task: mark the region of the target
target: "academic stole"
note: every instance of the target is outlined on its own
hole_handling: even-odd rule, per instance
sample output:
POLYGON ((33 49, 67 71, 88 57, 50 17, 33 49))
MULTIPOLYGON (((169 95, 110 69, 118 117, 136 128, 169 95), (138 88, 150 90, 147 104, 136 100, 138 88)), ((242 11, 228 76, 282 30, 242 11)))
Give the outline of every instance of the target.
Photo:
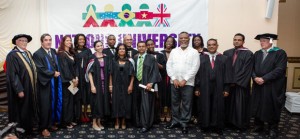
MULTIPOLYGON (((36 86, 37 76, 36 67, 34 62, 30 54, 28 54, 30 53, 26 51, 27 54, 32 65, 32 69, 29 65, 27 61, 26 61, 21 53, 22 52, 16 52, 17 54, 24 64, 27 70, 28 71, 32 86, 33 90, 33 93, 34 103, 37 104, 36 101, 37 103, 36 86)), ((38 110, 36 106, 36 110, 38 113, 38 110)))
MULTIPOLYGON (((58 86, 57 87, 58 91, 57 98, 55 98, 55 82, 54 77, 52 77, 51 82, 51 93, 52 103, 51 101, 52 112, 51 117, 52 115, 52 119, 53 125, 55 122, 60 123, 61 121, 62 105, 62 84, 60 76, 57 77, 58 82, 58 86), (57 99, 57 103, 55 106, 55 100, 53 99, 57 99), (54 111, 55 110, 57 111, 54 111)), ((56 55, 52 55, 54 61, 57 66, 57 70, 60 71, 60 68, 58 64, 57 57, 56 55)), ((48 70, 52 70, 49 59, 45 55, 46 63, 47 61, 48 70)))

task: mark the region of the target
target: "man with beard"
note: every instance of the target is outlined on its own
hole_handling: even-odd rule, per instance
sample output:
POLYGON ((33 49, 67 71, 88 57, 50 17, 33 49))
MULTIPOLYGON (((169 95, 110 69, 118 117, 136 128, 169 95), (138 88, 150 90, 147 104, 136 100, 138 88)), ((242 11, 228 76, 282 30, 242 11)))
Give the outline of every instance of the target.
POLYGON ((238 33, 233 37, 233 42, 234 48, 224 51, 224 55, 230 59, 231 63, 231 76, 232 74, 231 81, 230 89, 229 91, 230 95, 225 99, 226 123, 235 127, 243 131, 244 131, 248 128, 250 119, 250 102, 249 104, 250 98, 250 83, 253 65, 253 53, 248 49, 243 46, 245 42, 245 35, 238 33))
POLYGON ((107 55, 109 58, 113 58, 115 54, 115 47, 116 39, 114 35, 109 35, 107 38, 107 40, 108 48, 105 48, 103 51, 103 53, 107 55))
POLYGON ((6 58, 6 78, 7 82, 8 102, 8 114, 9 122, 17 122, 21 128, 25 129, 25 134, 31 134, 34 126, 34 121, 38 121, 38 113, 36 89, 36 84, 37 76, 35 62, 33 61, 31 53, 27 49, 27 44, 32 40, 31 36, 24 34, 18 34, 12 39, 12 43, 16 45, 8 54, 6 58))
POLYGON ((43 34, 40 39, 42 47, 33 54, 33 58, 36 64, 38 76, 38 80, 37 84, 38 88, 38 94, 40 113, 40 128, 44 137, 50 137, 49 129, 54 131, 58 128, 54 125, 60 122, 61 115, 62 109, 62 84, 60 76, 60 70, 58 64, 57 57, 55 49, 51 48, 52 42, 52 37, 48 34, 43 34))
POLYGON ((198 52, 190 46, 188 48, 190 39, 188 32, 181 32, 179 35, 179 39, 180 47, 174 48, 171 52, 169 58, 167 62, 167 72, 171 80, 171 99, 172 119, 170 123, 166 127, 166 129, 173 129, 176 125, 180 124, 182 128, 182 134, 188 134, 187 123, 190 121, 191 117, 193 93, 194 84, 195 76, 199 68, 200 64, 200 58, 198 52))

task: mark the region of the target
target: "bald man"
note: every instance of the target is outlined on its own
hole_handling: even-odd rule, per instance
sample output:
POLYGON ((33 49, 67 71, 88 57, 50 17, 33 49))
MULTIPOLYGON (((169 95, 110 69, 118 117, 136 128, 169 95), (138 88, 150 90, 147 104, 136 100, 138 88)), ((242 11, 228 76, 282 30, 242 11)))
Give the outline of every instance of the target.
POLYGON ((135 56, 137 53, 138 55, 138 51, 134 49, 133 50, 132 43, 133 40, 131 35, 128 34, 124 36, 123 41, 123 42, 128 49, 128 56, 131 58, 135 56))

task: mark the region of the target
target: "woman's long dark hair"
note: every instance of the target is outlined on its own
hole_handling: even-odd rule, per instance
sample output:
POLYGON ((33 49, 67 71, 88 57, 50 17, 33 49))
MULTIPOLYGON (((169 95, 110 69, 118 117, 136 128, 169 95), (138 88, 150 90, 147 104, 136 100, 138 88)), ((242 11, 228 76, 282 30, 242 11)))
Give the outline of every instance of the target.
POLYGON ((197 36, 193 36, 192 41, 192 46, 195 50, 195 46, 196 47, 194 43, 195 38, 199 37, 201 41, 200 46, 202 49, 204 46, 204 44, 203 39, 201 35, 195 35, 197 36))
MULTIPOLYGON (((65 47, 66 47, 64 43, 68 37, 69 38, 71 39, 71 37, 67 35, 66 36, 65 35, 60 43, 60 47, 59 45, 58 52, 61 53, 59 52, 64 52, 65 51, 65 47)), ((69 53, 73 56, 75 55, 75 50, 74 52, 73 43, 69 49, 69 53)))

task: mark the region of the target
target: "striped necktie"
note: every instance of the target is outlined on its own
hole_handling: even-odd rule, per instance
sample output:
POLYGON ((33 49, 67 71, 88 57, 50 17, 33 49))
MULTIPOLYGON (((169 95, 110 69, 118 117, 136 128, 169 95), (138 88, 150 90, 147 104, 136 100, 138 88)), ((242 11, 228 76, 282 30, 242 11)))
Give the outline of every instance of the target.
POLYGON ((27 62, 31 65, 30 59, 29 58, 26 52, 25 51, 20 53, 22 53, 22 54, 25 58, 27 62))
POLYGON ((140 82, 142 79, 143 65, 143 58, 144 57, 140 56, 139 57, 138 67, 137 72, 138 70, 137 74, 137 78, 140 82))

